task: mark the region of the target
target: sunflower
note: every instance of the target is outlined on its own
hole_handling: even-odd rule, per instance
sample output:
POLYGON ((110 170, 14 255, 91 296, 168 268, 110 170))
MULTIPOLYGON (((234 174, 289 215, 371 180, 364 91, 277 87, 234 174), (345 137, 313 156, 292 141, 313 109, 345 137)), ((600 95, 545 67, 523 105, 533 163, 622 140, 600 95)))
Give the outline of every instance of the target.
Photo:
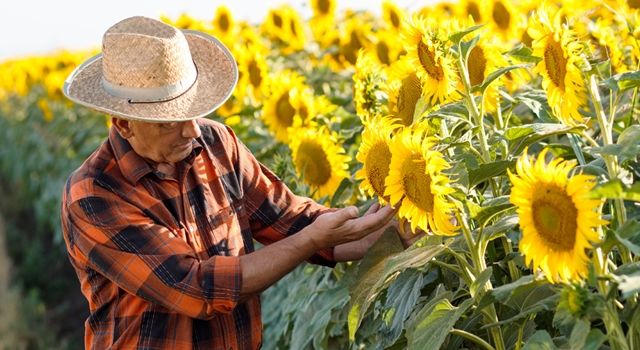
POLYGON ((609 60, 614 74, 627 72, 635 69, 629 66, 624 53, 625 47, 624 43, 629 42, 626 28, 622 29, 610 22, 609 20, 598 19, 590 22, 587 29, 588 31, 584 36, 592 36, 590 42, 593 46, 592 51, 600 61, 609 60), (621 46, 621 40, 623 43, 621 46))
POLYGON ((563 11, 556 11, 553 22, 549 18, 548 12, 543 7, 533 19, 528 31, 533 41, 533 54, 541 59, 533 70, 544 78, 542 84, 547 95, 549 104, 557 118, 561 120, 564 124, 572 126, 584 122, 579 109, 586 104, 586 91, 581 71, 577 65, 582 59, 583 45, 577 41, 572 31, 567 27, 561 25, 563 11))
POLYGON ((457 76, 453 60, 446 46, 449 34, 444 25, 438 25, 434 22, 428 22, 424 19, 419 17, 413 17, 411 22, 405 25, 401 37, 404 43, 409 61, 417 70, 417 75, 421 82, 422 88, 422 95, 429 101, 431 105, 435 105, 451 101, 457 98, 456 88, 457 82, 457 76))
POLYGON ((313 12, 313 18, 333 18, 335 13, 337 2, 334 0, 311 0, 311 5, 313 12))
POLYGON ((268 73, 268 66, 261 45, 255 44, 249 44, 235 50, 234 55, 238 61, 239 79, 237 89, 245 89, 247 94, 255 101, 256 101, 262 98, 266 80, 268 73))
POLYGON ((448 20, 457 16, 457 11, 456 4, 448 2, 440 2, 436 4, 427 5, 420 8, 417 12, 420 16, 425 17, 429 17, 438 18, 441 20, 448 20))
POLYGON ((406 127, 394 136, 389 147, 392 151, 389 173, 385 180, 385 194, 392 205, 399 206, 398 216, 409 221, 414 232, 419 228, 425 231, 431 231, 439 235, 455 235, 456 228, 452 222, 452 214, 455 206, 446 199, 446 195, 454 191, 449 185, 449 179, 441 172, 450 167, 441 153, 433 149, 435 140, 426 136, 426 124, 422 123, 411 127, 406 127))
POLYGON ((475 23, 484 23, 481 8, 486 6, 481 1, 477 0, 463 0, 458 2, 457 8, 458 18, 465 19, 471 17, 475 23))
MULTIPOLYGON (((470 52, 467 62, 467 68, 471 86, 477 86, 482 84, 488 75, 502 67, 507 66, 507 62, 500 53, 500 48, 495 43, 488 40, 486 35, 481 35, 480 39, 470 52)), ((491 83, 485 91, 483 99, 483 108, 484 112, 491 113, 495 112, 499 104, 499 89, 502 84, 503 78, 501 77, 491 83)))
POLYGON ((160 15, 160 19, 161 21, 181 29, 195 30, 200 31, 206 32, 210 32, 204 22, 198 20, 183 12, 175 21, 165 15, 160 15))
POLYGON ((378 117, 370 120, 365 126, 356 159, 363 164, 362 168, 355 173, 356 179, 361 180, 360 187, 363 190, 370 196, 377 195, 381 204, 387 204, 388 198, 385 194, 385 180, 389 172, 389 167, 392 155, 390 145, 392 135, 400 126, 391 119, 382 117, 378 117))
POLYGON ((296 51, 303 50, 306 44, 306 36, 302 18, 298 12, 294 8, 287 6, 288 17, 288 36, 283 40, 286 45, 285 49, 286 48, 291 48, 292 51, 296 51))
POLYGON ((489 30, 498 38, 505 42, 511 41, 516 36, 517 28, 518 30, 517 24, 519 17, 519 9, 512 4, 512 1, 500 0, 490 0, 487 4, 482 6, 482 13, 481 17, 487 21, 489 30))
POLYGON ((422 84, 414 67, 407 58, 403 58, 392 65, 388 70, 389 82, 385 87, 388 97, 388 111, 389 115, 403 125, 411 125, 414 121, 414 115, 419 101, 423 99, 422 84))
POLYGON ((384 106, 379 96, 385 81, 385 78, 382 67, 377 63, 372 53, 365 50, 360 50, 356 64, 355 73, 353 76, 353 99, 356 109, 357 114, 363 122, 375 117, 382 115, 384 111, 384 106))
POLYGON ((266 36, 272 38, 280 39, 286 36, 286 20, 287 12, 283 6, 278 8, 271 8, 268 12, 267 16, 262 23, 261 28, 262 33, 266 36))
POLYGON ((404 11, 396 5, 393 0, 384 0, 382 4, 382 16, 386 26, 397 33, 399 33, 403 25, 404 19, 406 15, 404 11))
POLYGON ((374 41, 370 47, 371 51, 376 53, 374 56, 380 64, 386 67, 397 61, 399 56, 405 51, 402 45, 397 39, 397 33, 385 30, 379 30, 374 35, 374 41))
POLYGON ((217 7, 214 16, 212 23, 214 29, 214 33, 218 35, 217 36, 228 39, 234 35, 235 31, 235 22, 233 18, 232 14, 228 7, 222 5, 217 7))
POLYGON ((348 168, 348 163, 350 159, 345 153, 343 148, 338 144, 336 135, 323 127, 319 128, 301 128, 290 128, 291 138, 289 146, 291 150, 294 165, 299 175, 311 188, 315 199, 320 199, 327 196, 331 197, 335 192, 343 179, 349 177, 348 168))
POLYGON ((591 243, 600 240, 594 228, 605 223, 598 211, 602 201, 590 199, 590 192, 595 185, 595 177, 581 174, 570 176, 576 162, 555 159, 546 164, 545 157, 548 150, 544 150, 536 159, 528 157, 526 153, 518 160, 515 174, 508 172, 513 185, 510 197, 510 201, 517 206, 522 236, 519 247, 528 264, 545 272, 547 279, 551 282, 569 281, 581 279, 587 274, 587 256, 584 249, 591 248, 591 243))
POLYGON ((313 105, 312 95, 309 88, 304 82, 304 78, 294 71, 286 70, 269 78, 267 83, 268 89, 268 94, 263 106, 262 118, 275 136, 277 140, 286 143, 289 139, 287 128, 298 125, 305 125, 310 121, 308 117, 314 115, 311 109, 313 105))
POLYGON ((345 29, 340 33, 339 42, 339 57, 344 67, 352 67, 356 63, 358 52, 362 49, 369 46, 371 42, 369 38, 372 34, 371 24, 367 22, 362 18, 357 15, 346 20, 345 29))

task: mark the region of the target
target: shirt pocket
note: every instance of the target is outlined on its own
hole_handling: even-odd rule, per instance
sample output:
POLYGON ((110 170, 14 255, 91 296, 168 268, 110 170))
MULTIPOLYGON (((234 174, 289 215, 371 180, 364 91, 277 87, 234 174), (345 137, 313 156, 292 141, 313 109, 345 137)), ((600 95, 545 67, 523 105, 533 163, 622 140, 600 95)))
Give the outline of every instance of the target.
POLYGON ((216 210, 213 214, 209 215, 207 219, 209 228, 209 233, 205 244, 207 245, 206 250, 210 256, 219 255, 229 256, 232 255, 237 255, 237 236, 240 236, 240 240, 242 239, 237 225, 236 211, 232 205, 216 210))

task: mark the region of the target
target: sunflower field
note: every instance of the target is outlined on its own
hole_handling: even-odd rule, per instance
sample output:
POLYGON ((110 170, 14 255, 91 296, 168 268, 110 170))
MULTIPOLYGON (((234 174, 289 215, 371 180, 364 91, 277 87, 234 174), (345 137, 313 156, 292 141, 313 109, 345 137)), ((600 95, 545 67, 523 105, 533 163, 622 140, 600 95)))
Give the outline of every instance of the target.
MULTIPOLYGON (((258 24, 239 20, 224 6, 211 15, 187 14, 162 20, 180 28, 200 30, 216 36, 231 49, 239 67, 239 82, 231 98, 210 117, 230 125, 253 153, 297 193, 332 207, 354 205, 364 208, 376 202, 395 206, 401 235, 416 238, 405 250, 395 232, 386 232, 360 263, 340 264, 334 270, 305 264, 263 293, 264 349, 640 349, 640 2, 617 0, 544 1, 464 0, 407 9, 385 0, 379 15, 367 11, 337 10, 336 0, 310 0, 311 18, 305 18, 288 4, 272 8, 258 24)), ((76 348, 81 343, 86 306, 67 258, 58 220, 61 190, 66 178, 106 137, 110 118, 71 104, 61 95, 62 82, 77 65, 97 51, 88 50, 9 60, 0 63, 0 187, 0 231, 12 269, 0 276, 0 348, 76 348)))

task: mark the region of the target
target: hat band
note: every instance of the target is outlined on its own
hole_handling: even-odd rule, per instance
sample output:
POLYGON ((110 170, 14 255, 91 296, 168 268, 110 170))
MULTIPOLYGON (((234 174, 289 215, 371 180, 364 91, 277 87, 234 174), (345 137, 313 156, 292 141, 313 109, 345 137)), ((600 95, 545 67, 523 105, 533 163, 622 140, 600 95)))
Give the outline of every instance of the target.
POLYGON ((190 69, 186 75, 176 83, 157 87, 144 88, 120 86, 113 84, 106 80, 103 75, 101 80, 102 86, 106 92, 115 97, 127 99, 129 103, 144 102, 161 102, 173 99, 183 94, 193 86, 197 79, 197 70, 194 62, 194 69, 190 69))

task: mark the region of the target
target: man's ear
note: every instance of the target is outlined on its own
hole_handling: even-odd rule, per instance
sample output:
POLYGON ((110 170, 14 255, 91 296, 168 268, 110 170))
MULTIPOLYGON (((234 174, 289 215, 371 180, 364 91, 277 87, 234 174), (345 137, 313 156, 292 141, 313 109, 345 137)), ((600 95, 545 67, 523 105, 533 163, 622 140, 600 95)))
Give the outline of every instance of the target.
POLYGON ((127 120, 118 118, 116 117, 112 117, 112 125, 114 125, 117 131, 123 139, 128 139, 133 136, 133 132, 131 122, 127 120))

